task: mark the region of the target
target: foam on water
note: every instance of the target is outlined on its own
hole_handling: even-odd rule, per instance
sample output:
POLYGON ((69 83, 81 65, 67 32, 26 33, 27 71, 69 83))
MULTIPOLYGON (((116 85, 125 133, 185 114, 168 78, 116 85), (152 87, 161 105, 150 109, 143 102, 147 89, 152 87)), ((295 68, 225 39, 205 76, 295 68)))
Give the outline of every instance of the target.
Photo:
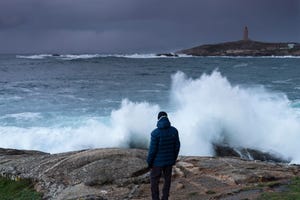
POLYGON ((42 118, 41 114, 39 113, 26 112, 22 113, 8 114, 7 114, 3 116, 0 117, 0 119, 13 118, 17 120, 35 120, 39 118, 42 118))
MULTIPOLYGON (((297 108, 284 94, 272 92, 260 87, 250 87, 246 88, 238 85, 233 85, 216 70, 211 74, 204 74, 196 79, 188 78, 182 71, 172 75, 172 85, 170 93, 170 100, 168 108, 162 108, 169 113, 171 122, 178 128, 182 145, 180 155, 213 155, 213 143, 227 144, 233 147, 243 147, 272 152, 292 160, 292 163, 300 163, 300 116, 297 108)), ((80 125, 76 124, 56 127, 29 127, 25 128, 9 126, 0 126, 0 146, 10 148, 35 149, 50 152, 61 152, 86 148, 105 147, 126 147, 134 145, 146 147, 149 141, 150 133, 156 124, 156 116, 161 107, 147 102, 133 102, 124 99, 119 108, 111 112, 109 116, 98 118, 82 119, 80 125)), ((61 124, 63 120, 59 119, 61 124)))
MULTIPOLYGON (((144 58, 142 59, 149 58, 177 58, 174 56, 172 57, 164 55, 150 54, 127 54, 121 55, 123 54, 120 54, 116 55, 110 55, 113 57, 117 57, 132 58, 144 58)), ((192 56, 184 54, 175 54, 179 57, 192 57, 192 56)))
POLYGON ((56 57, 67 60, 82 59, 88 59, 100 57, 100 55, 98 54, 87 54, 75 55, 70 54, 66 55, 61 55, 56 57))
MULTIPOLYGON (((27 55, 19 55, 15 56, 18 58, 29 59, 39 59, 54 58, 64 60, 71 60, 84 59, 103 58, 111 57, 124 58, 142 59, 153 58, 176 58, 175 56, 173 57, 168 56, 164 55, 159 55, 152 53, 154 54, 67 54, 57 55, 47 54, 27 55)), ((182 54, 177 54, 177 57, 191 57, 193 56, 182 54)))
POLYGON ((42 59, 53 56, 50 54, 38 54, 36 55, 31 55, 27 56, 23 55, 19 55, 15 56, 18 58, 29 59, 42 59))
POLYGON ((237 64, 233 66, 234 68, 247 67, 248 65, 248 63, 240 63, 238 64, 237 64))
POLYGON ((294 80, 292 79, 288 79, 284 80, 280 80, 272 81, 272 83, 279 84, 289 84, 294 80))
MULTIPOLYGON (((47 54, 25 55, 17 55, 16 58, 29 59, 47 59, 51 58, 63 60, 71 60, 84 59, 105 58, 109 57, 122 58, 144 59, 159 58, 184 58, 193 57, 192 55, 180 54, 176 54, 177 56, 158 55, 155 53, 142 54, 138 53, 133 53, 135 54, 60 54, 62 55, 56 54, 47 54)), ((300 58, 300 56, 197 56, 197 57, 224 58, 236 59, 247 58, 262 58, 279 59, 283 59, 300 58)), ((234 67, 245 67, 246 64, 239 64, 234 67)))

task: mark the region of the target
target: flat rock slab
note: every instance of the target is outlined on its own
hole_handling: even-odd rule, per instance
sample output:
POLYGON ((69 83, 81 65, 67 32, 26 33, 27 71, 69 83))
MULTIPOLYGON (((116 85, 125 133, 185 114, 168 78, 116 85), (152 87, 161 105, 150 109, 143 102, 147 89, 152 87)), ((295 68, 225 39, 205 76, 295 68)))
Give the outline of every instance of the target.
MULTIPOLYGON (((146 161, 147 151, 138 149, 97 149, 77 151, 57 154, 49 154, 37 151, 31 151, 8 149, 0 149, 0 175, 13 179, 20 178, 28 178, 34 181, 36 190, 44 193, 44 199, 61 199, 65 200, 78 199, 94 200, 115 199, 151 199, 150 191, 149 174, 146 161)), ((170 199, 179 200, 188 199, 255 199, 263 191, 272 189, 276 190, 276 187, 271 188, 267 185, 274 182, 280 187, 292 178, 300 175, 300 167, 296 165, 263 162, 259 161, 249 161, 231 157, 179 157, 178 161, 173 169, 173 178, 170 199)))

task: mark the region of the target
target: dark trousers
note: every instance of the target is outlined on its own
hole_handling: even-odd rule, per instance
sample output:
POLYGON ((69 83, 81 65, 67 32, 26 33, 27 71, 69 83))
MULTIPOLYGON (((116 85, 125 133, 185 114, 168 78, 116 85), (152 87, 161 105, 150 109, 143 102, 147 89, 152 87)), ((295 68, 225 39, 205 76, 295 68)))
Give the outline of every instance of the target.
POLYGON ((152 167, 150 175, 151 180, 151 184, 152 200, 159 200, 159 182, 162 175, 163 175, 164 181, 163 189, 162 191, 163 193, 162 200, 168 200, 171 182, 172 170, 172 166, 160 167, 154 167, 156 166, 152 167))

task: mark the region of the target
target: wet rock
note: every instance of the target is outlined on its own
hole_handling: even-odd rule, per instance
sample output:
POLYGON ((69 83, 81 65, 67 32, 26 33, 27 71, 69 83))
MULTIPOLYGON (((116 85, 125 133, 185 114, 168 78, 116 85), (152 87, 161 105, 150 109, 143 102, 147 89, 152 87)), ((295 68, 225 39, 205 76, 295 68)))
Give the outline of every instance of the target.
POLYGON ((249 160, 256 160, 272 162, 287 163, 291 162, 290 161, 290 160, 282 158, 277 155, 270 153, 248 148, 238 148, 236 147, 234 148, 227 145, 224 145, 214 144, 214 147, 215 155, 221 157, 230 156, 234 157, 238 157, 249 160))
POLYGON ((158 53, 160 54, 156 54, 156 56, 160 56, 171 57, 178 57, 178 55, 173 53, 158 53))
POLYGON ((54 57, 59 57, 61 55, 59 54, 55 53, 51 55, 54 57))

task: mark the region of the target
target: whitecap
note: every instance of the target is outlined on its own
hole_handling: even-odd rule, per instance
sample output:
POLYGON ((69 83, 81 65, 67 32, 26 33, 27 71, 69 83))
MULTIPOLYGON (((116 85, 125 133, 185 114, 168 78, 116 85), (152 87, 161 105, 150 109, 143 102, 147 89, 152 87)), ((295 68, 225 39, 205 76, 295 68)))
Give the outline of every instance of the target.
POLYGON ((272 81, 272 83, 279 84, 288 84, 292 81, 294 80, 292 79, 287 79, 285 80, 280 80, 272 81))
POLYGON ((234 68, 247 67, 248 65, 248 63, 240 63, 238 64, 237 64, 233 66, 234 68))
POLYGON ((101 55, 101 57, 109 57, 126 58, 139 59, 143 59, 160 58, 171 58, 164 55, 162 55, 158 56, 158 55, 153 53, 147 54, 140 54, 136 53, 134 54, 113 54, 101 55))
POLYGON ((127 54, 121 55, 123 54, 109 55, 115 57, 133 58, 139 59, 156 58, 179 58, 192 57, 194 57, 189 55, 183 54, 178 54, 170 53, 175 56, 169 56, 161 54, 161 55, 156 54, 152 53, 150 54, 127 54))
POLYGON ((68 54, 66 55, 61 55, 57 58, 60 58, 64 60, 69 60, 84 59, 90 59, 100 57, 102 56, 98 54, 82 54, 78 55, 72 54, 68 54))
POLYGON ((22 112, 24 113, 19 113, 7 114, 1 117, 0 118, 1 119, 13 118, 17 120, 30 120, 30 121, 42 118, 42 117, 41 113, 29 112, 22 112))
POLYGON ((36 55, 17 55, 16 58, 31 59, 42 59, 53 56, 50 54, 38 54, 36 55))
POLYGON ((2 100, 5 101, 16 101, 21 100, 24 98, 20 96, 2 96, 4 97, 0 97, 1 102, 2 100))
MULTIPOLYGON (((84 59, 103 58, 107 58, 111 57, 122 58, 142 59, 161 58, 181 58, 192 57, 194 56, 183 54, 176 54, 176 56, 159 55, 155 53, 143 54, 135 53, 133 54, 65 54, 57 55, 47 54, 27 55, 19 55, 15 56, 18 58, 29 59, 37 59, 54 58, 64 60, 71 60, 84 59)), ((174 52, 173 55, 175 55, 174 52)))
POLYGON ((160 90, 138 90, 138 92, 145 93, 158 93, 162 91, 160 90))
POLYGON ((157 83, 153 85, 156 85, 154 86, 162 87, 166 87, 166 85, 161 83, 157 83))

